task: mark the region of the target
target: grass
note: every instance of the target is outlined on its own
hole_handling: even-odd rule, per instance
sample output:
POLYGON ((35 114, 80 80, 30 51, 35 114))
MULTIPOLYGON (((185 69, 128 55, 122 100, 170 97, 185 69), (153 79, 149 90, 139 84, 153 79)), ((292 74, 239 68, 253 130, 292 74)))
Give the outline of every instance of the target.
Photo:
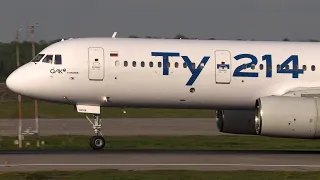
MULTIPOLYGON (((296 139, 276 138, 257 136, 252 136, 222 135, 220 136, 118 136, 106 137, 107 145, 106 149, 145 149, 168 150, 312 150, 316 151, 320 150, 320 144, 317 140, 303 139, 296 139)), ((43 136, 40 140, 46 143, 38 149, 45 150, 89 150, 89 137, 85 136, 79 136, 71 135, 69 136, 63 135, 55 136, 43 136)), ((18 146, 13 143, 18 137, 0 137, 0 150, 17 150, 18 146)), ((25 150, 37 149, 35 137, 27 136, 23 142, 25 150), (30 145, 26 147, 26 143, 30 143, 30 145)))
POLYGON ((58 171, 36 172, 12 173, 4 173, 0 174, 0 180, 51 180, 55 179, 64 180, 88 180, 86 179, 95 180, 101 179, 124 180, 175 180, 179 179, 184 180, 272 180, 316 180, 320 178, 320 172, 297 172, 289 171, 291 172, 279 171, 193 171, 171 170, 164 170, 142 171, 131 171, 109 170, 95 170, 91 171, 58 171))
MULTIPOLYGON (((135 108, 130 108, 126 109, 126 115, 122 112, 121 108, 101 108, 101 116, 104 118, 214 118, 214 111, 212 110, 176 109, 155 109, 141 108, 143 109, 135 108)), ((39 118, 83 118, 83 114, 79 113, 75 111, 72 105, 61 104, 39 101, 38 104, 39 118)), ((12 101, 2 102, 0 100, 0 118, 18 118, 18 106, 17 102, 12 101)), ((34 101, 27 100, 29 101, 22 101, 22 118, 34 118, 34 101)))

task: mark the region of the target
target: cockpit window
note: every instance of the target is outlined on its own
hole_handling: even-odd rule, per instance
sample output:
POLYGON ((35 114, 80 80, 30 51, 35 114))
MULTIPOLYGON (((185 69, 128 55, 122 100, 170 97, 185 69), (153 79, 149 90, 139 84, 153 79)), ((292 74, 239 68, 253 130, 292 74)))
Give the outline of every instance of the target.
POLYGON ((31 61, 32 62, 39 62, 44 56, 44 54, 39 54, 35 56, 31 61))
POLYGON ((42 61, 42 62, 47 63, 48 63, 52 64, 53 62, 53 55, 47 55, 42 61))
POLYGON ((55 64, 62 64, 62 59, 61 55, 55 55, 55 64))

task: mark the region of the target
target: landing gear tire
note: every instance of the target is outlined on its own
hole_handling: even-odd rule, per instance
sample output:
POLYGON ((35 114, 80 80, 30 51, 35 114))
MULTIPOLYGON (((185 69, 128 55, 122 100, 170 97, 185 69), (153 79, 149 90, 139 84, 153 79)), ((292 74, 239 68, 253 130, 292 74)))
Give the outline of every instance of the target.
POLYGON ((104 148, 105 144, 105 140, 101 132, 101 125, 102 127, 100 116, 99 114, 94 114, 93 117, 94 117, 94 121, 91 121, 89 117, 88 119, 88 116, 86 116, 87 120, 93 125, 94 133, 95 131, 95 136, 91 137, 90 140, 90 145, 93 150, 100 150, 104 148))
POLYGON ((91 137, 90 141, 90 145, 93 150, 99 150, 104 148, 105 144, 105 139, 101 136, 95 136, 91 137))

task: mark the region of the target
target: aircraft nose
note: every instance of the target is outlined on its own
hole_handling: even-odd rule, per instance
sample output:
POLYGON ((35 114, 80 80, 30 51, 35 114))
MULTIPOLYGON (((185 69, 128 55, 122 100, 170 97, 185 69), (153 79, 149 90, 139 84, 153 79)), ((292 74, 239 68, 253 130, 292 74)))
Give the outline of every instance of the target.
POLYGON ((8 78, 6 80, 6 86, 12 91, 16 93, 20 94, 23 89, 22 90, 22 85, 20 81, 21 81, 21 76, 20 78, 17 72, 18 71, 14 71, 14 72, 10 74, 8 78))

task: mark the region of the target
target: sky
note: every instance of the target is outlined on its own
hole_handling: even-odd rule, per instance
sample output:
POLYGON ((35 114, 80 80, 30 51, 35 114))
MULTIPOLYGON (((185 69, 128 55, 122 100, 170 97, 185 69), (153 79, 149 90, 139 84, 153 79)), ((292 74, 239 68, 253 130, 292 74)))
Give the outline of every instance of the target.
POLYGON ((178 34, 182 34, 188 37, 203 39, 212 38, 220 39, 269 40, 281 40, 285 38, 296 40, 320 39, 320 0, 156 0, 52 0, 48 1, 42 0, 1 0, 0 13, 0 22, 1 26, 0 41, 5 42, 13 41, 15 37, 15 30, 22 26, 20 40, 28 40, 27 29, 27 24, 33 24, 37 23, 35 35, 37 41, 42 40, 50 40, 64 38, 93 37, 108 37, 112 35, 114 31, 118 32, 118 37, 127 37, 130 35, 136 35, 142 37, 148 36, 169 37, 173 37, 178 34))

